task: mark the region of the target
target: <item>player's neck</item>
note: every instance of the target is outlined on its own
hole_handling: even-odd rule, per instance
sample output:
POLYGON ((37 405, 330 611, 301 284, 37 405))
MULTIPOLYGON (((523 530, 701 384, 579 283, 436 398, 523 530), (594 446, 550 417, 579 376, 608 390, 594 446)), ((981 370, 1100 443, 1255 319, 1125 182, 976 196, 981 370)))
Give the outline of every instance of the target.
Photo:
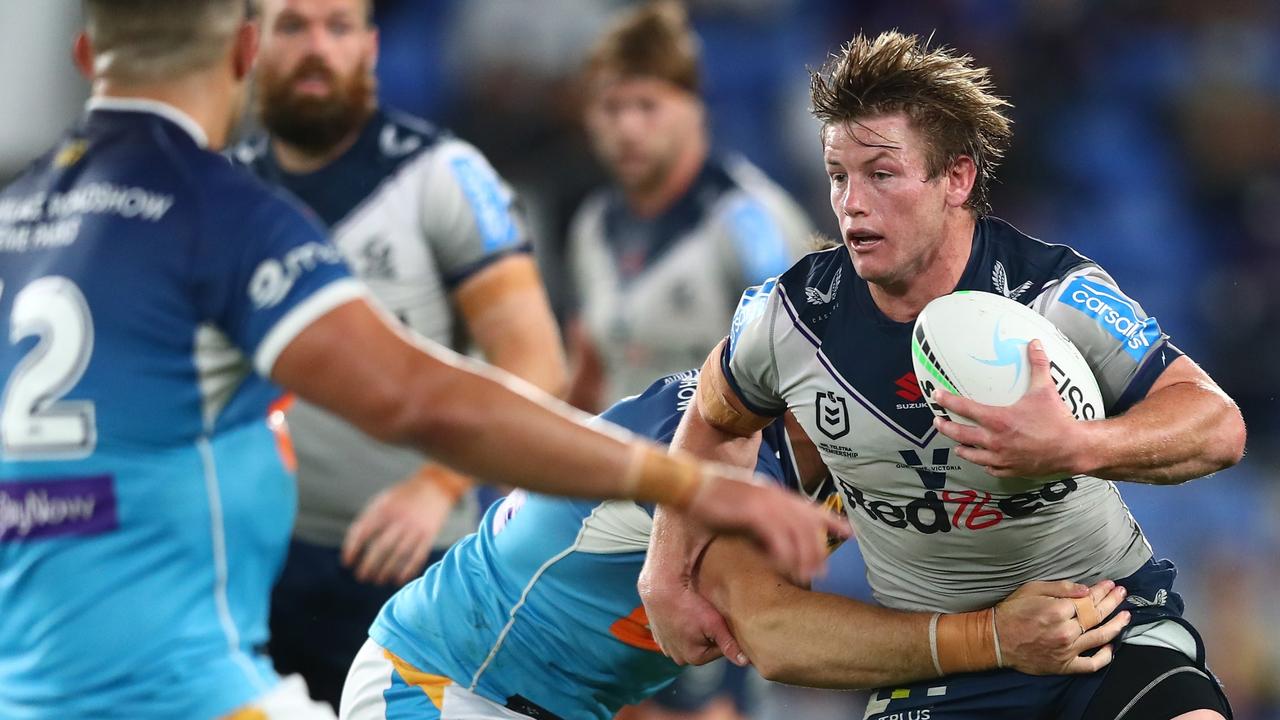
POLYGON ((628 206, 633 214, 642 218, 651 218, 660 215, 676 203, 688 190, 703 168, 709 153, 709 143, 705 133, 699 133, 677 158, 671 169, 660 182, 655 184, 650 188, 628 188, 625 193, 628 206))
POLYGON ((210 150, 219 151, 226 146, 232 128, 238 118, 238 109, 234 89, 219 87, 218 79, 210 77, 188 76, 180 82, 148 84, 124 84, 101 78, 96 80, 93 87, 93 96, 99 98, 150 100, 166 104, 186 115, 203 130, 210 150))
POLYGON ((944 225, 944 238, 934 253, 904 282, 892 284, 868 283, 870 293, 877 306, 885 316, 896 322, 912 322, 929 302, 955 290, 967 266, 972 250, 974 229, 976 221, 968 211, 964 212, 944 225))
POLYGON ((277 137, 272 137, 271 145, 273 154, 280 167, 287 172, 294 174, 304 174, 318 171, 339 158, 353 146, 359 138, 369 120, 359 123, 339 141, 330 147, 320 150, 309 150, 289 143, 277 137))

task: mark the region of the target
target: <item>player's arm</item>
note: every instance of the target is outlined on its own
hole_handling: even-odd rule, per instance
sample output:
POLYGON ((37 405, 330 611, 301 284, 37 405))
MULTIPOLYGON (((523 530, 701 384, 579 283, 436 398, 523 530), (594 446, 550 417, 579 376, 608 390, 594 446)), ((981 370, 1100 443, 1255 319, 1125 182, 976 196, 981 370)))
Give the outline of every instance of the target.
POLYGON ((1107 580, 1089 588, 1070 582, 1031 582, 995 607, 972 612, 940 615, 897 611, 799 587, 767 567, 751 544, 721 537, 712 541, 699 565, 697 587, 725 617, 745 653, 764 678, 780 682, 826 688, 862 688, 901 684, 959 672, 974 672, 1006 667, 1032 674, 1089 673, 1106 665, 1113 655, 1109 644, 1129 621, 1127 611, 1086 632, 1077 614, 1076 599, 1089 604, 1100 618, 1109 615, 1124 599, 1124 589, 1107 580), (1080 653, 1100 647, 1098 652, 1087 658, 1080 653))
POLYGON ((526 253, 507 255, 461 283, 453 292, 453 297, 467 330, 489 363, 529 382, 543 391, 555 396, 562 396, 566 390, 567 374, 561 339, 534 257, 526 253))
POLYGON ((362 298, 337 305, 295 332, 275 358, 261 363, 278 383, 383 441, 413 446, 470 475, 541 492, 580 497, 616 497, 668 504, 713 527, 755 535, 783 567, 797 568, 800 575, 811 575, 822 565, 820 531, 840 528, 836 518, 787 496, 782 490, 752 484, 749 474, 668 455, 650 443, 585 426, 586 418, 522 381, 410 335, 362 298), (737 499, 730 507, 718 501, 725 496, 737 499))
POLYGON ((1036 477, 1060 474, 1085 474, 1108 479, 1157 484, 1178 484, 1237 464, 1244 452, 1245 427, 1238 407, 1195 363, 1183 355, 1174 360, 1155 381, 1148 393, 1123 414, 1106 420, 1076 421, 1060 400, 1051 377, 1048 359, 1038 341, 1028 347, 1032 381, 1025 396, 1007 409, 987 406, 941 391, 935 399, 946 409, 974 420, 979 426, 969 427, 947 420, 934 421, 941 432, 963 444, 956 451, 962 458, 985 467, 996 477, 1036 477))
MULTIPOLYGON (((651 630, 665 653, 678 663, 702 664, 722 655, 739 664, 745 664, 745 659, 721 617, 692 587, 695 562, 712 538, 711 532, 690 522, 686 518, 660 509, 655 513, 649 549, 637 585, 649 617, 651 630)), ((739 467, 754 467, 762 429, 774 420, 747 409, 728 384, 720 365, 725 340, 710 354, 701 372, 697 392, 684 416, 673 440, 672 448, 739 467)), ((731 505, 736 499, 726 496, 721 501, 731 505)))
POLYGON ((1094 371, 1108 408, 1107 420, 1075 421, 1058 398, 1047 359, 1037 342, 1027 350, 1033 376, 1026 396, 1008 408, 992 408, 943 392, 937 401, 949 410, 978 421, 979 427, 965 427, 944 419, 937 422, 940 431, 963 444, 956 452, 968 461, 986 466, 993 475, 1004 477, 1038 477, 1059 474, 1086 474, 1109 479, 1172 485, 1235 465, 1244 453, 1246 430, 1238 407, 1200 367, 1175 348, 1155 320, 1119 290, 1109 275, 1096 266, 1086 266, 1046 292, 1032 304, 1071 339, 1094 371))

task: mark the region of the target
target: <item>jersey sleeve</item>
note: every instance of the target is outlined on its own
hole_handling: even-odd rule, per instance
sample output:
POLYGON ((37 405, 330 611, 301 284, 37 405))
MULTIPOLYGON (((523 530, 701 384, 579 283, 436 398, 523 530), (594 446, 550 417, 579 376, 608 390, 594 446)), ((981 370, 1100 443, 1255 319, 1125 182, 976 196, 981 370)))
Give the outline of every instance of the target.
POLYGON ((732 265, 730 270, 737 281, 736 287, 758 285, 786 271, 793 262, 791 247, 781 225, 764 202, 741 192, 727 200, 715 219, 714 229, 720 236, 720 245, 725 248, 725 257, 731 259, 732 265))
POLYGON ((1148 315, 1138 303, 1123 293, 1110 275, 1097 265, 1088 264, 1074 270, 1046 290, 1031 305, 1052 322, 1076 345, 1096 377, 1109 415, 1120 414, 1144 397, 1165 368, 1182 354, 1171 342, 1154 317, 1148 315))
POLYGON ((237 222, 234 217, 215 218, 195 258, 199 309, 251 359, 257 372, 268 377, 280 353, 303 329, 333 308, 365 294, 364 286, 353 278, 341 254, 317 224, 308 218, 300 207, 273 193, 237 222))
POLYGON ((514 252, 529 251, 530 245, 527 230, 511 189, 497 174, 480 152, 468 144, 452 139, 441 146, 432 162, 425 182, 421 211, 423 229, 448 287, 453 288, 491 263, 514 252))
POLYGON ((742 296, 732 322, 728 343, 725 343, 721 361, 721 368, 729 385, 748 410, 758 415, 769 417, 781 415, 787 407, 779 389, 779 378, 775 353, 777 325, 777 316, 781 306, 780 288, 775 277, 760 285, 748 288, 742 296))

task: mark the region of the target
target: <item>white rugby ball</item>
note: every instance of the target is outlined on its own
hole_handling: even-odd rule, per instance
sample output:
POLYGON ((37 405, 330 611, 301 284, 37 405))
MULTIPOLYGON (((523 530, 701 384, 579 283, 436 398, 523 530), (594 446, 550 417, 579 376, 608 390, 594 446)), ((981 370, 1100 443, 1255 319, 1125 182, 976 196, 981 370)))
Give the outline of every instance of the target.
POLYGON ((1101 392, 1092 371, 1074 344, 1047 319, 1027 306, 997 294, 974 291, 960 291, 932 300, 916 319, 912 337, 912 357, 914 370, 922 393, 934 415, 973 425, 969 419, 950 413, 932 401, 933 389, 940 388, 987 405, 1006 406, 1015 403, 1028 389, 1031 372, 1026 345, 1033 339, 1039 339, 1050 361, 1050 374, 1060 396, 1076 418, 1082 420, 1102 419, 1105 415, 1101 392))

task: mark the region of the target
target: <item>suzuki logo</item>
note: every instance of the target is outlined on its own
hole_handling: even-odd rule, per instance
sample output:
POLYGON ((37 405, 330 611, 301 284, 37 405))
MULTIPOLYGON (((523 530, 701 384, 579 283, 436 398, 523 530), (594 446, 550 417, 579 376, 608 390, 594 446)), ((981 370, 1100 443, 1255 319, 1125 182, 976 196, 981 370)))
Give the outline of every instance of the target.
POLYGON ((924 397, 920 391, 917 379, 913 371, 905 374, 894 382, 899 389, 895 394, 908 402, 918 402, 924 397))
POLYGON ((850 430, 850 422, 846 398, 831 391, 817 393, 815 401, 816 422, 819 430, 830 439, 838 439, 848 434, 850 430))

